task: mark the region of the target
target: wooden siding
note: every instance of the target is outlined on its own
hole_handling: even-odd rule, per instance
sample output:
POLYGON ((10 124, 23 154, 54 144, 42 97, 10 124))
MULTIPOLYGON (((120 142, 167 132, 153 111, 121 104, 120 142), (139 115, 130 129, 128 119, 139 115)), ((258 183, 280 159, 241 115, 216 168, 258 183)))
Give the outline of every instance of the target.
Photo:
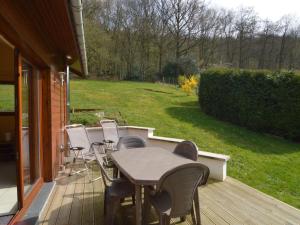
POLYGON ((66 136, 63 129, 66 124, 66 87, 65 82, 62 86, 59 74, 56 72, 45 71, 44 77, 43 96, 44 98, 43 129, 46 138, 44 140, 44 178, 46 181, 50 181, 54 179, 58 173, 62 158, 61 149, 65 144, 66 136))
MULTIPOLYGON (((299 224, 300 220, 300 211, 288 205, 258 191, 232 178, 228 177, 225 182, 219 182, 210 180, 208 185, 201 187, 199 192, 201 209, 202 225, 225 225, 232 224, 236 225, 247 224, 271 225, 282 224, 299 224)), ((39 222, 40 225, 62 225, 66 224, 73 225, 103 225, 103 187, 102 180, 90 183, 86 175, 81 176, 79 175, 70 177, 63 175, 57 179, 57 184, 53 193, 45 207, 39 222)), ((131 206, 127 200, 116 216, 116 225, 134 225, 134 206, 131 206)), ((171 224, 189 225, 193 223, 188 215, 186 222, 180 223, 178 219, 173 219, 171 224)), ((157 215, 152 211, 151 216, 151 224, 157 224, 157 215)), ((100 174, 95 163, 92 177, 96 177, 100 174)))
POLYGON ((65 85, 62 86, 60 78, 58 73, 52 73, 51 76, 51 109, 52 131, 52 144, 53 162, 54 176, 56 176, 59 170, 59 167, 62 160, 61 148, 65 145, 64 142, 64 133, 63 129, 66 124, 66 103, 65 101, 66 97, 65 92, 66 94, 65 85))

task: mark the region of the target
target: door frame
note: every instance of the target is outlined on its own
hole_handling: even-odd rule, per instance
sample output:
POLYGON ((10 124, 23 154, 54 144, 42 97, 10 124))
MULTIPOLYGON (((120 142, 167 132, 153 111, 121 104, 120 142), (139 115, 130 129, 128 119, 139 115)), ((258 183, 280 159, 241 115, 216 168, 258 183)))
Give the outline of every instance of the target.
MULTIPOLYGON (((34 198, 38 193, 42 186, 44 182, 43 175, 43 152, 42 127, 42 113, 41 109, 42 105, 42 97, 39 98, 39 117, 38 121, 40 128, 40 134, 37 134, 40 136, 39 149, 40 158, 39 160, 40 172, 40 176, 33 185, 29 193, 24 197, 24 182, 23 159, 22 134, 22 60, 22 56, 17 48, 15 48, 14 53, 14 60, 15 82, 15 132, 16 138, 15 147, 16 151, 17 163, 17 183, 18 205, 18 211, 10 222, 9 224, 13 224, 22 218, 32 202, 34 198)), ((39 77, 38 83, 40 94, 42 91, 42 79, 43 78, 39 77)), ((32 88, 33 79, 30 79, 30 85, 32 88)), ((30 98, 33 96, 31 94, 30 98)), ((32 101, 28 101, 31 102, 32 105, 32 101)))

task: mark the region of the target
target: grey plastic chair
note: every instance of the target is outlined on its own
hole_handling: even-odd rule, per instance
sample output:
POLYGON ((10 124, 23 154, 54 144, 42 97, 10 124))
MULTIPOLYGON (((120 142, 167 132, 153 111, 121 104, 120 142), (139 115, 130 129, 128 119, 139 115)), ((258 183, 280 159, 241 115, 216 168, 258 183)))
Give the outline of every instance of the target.
POLYGON ((118 143, 117 146, 117 150, 127 149, 134 148, 139 148, 146 147, 146 143, 141 137, 135 136, 125 136, 120 138, 118 143))
POLYGON ((104 144, 101 142, 94 142, 92 143, 89 138, 88 134, 84 126, 80 124, 75 124, 71 125, 65 126, 66 131, 68 135, 70 145, 70 149, 73 153, 74 158, 71 167, 70 175, 78 174, 87 170, 90 181, 94 181, 100 179, 98 178, 92 180, 90 175, 89 170, 88 164, 96 160, 94 153, 94 148, 98 148, 104 151, 103 148, 104 144), (73 172, 74 170, 74 165, 78 159, 82 159, 82 161, 84 164, 85 169, 80 170, 73 172))
MULTIPOLYGON (((121 150, 135 148, 139 148, 146 147, 146 143, 141 137, 135 136, 125 136, 120 138, 116 148, 117 150, 121 150)), ((120 177, 126 177, 121 173, 120 173, 120 177)), ((118 171, 115 172, 118 173, 118 171)), ((115 175, 117 175, 116 173, 115 175)))
POLYGON ((180 155, 186 158, 190 159, 194 161, 197 161, 198 157, 198 149, 196 145, 193 142, 189 141, 182 141, 176 146, 173 152, 176 154, 180 155))
MULTIPOLYGON (((194 143, 191 141, 183 141, 178 144, 177 145, 174 150, 173 153, 180 155, 191 160, 196 161, 198 160, 198 148, 195 143, 194 143)), ((202 180, 201 179, 200 185, 204 185, 207 183, 210 172, 208 167, 206 167, 205 174, 205 175, 202 180)))
MULTIPOLYGON (((152 205, 155 209, 159 216, 160 225, 170 225, 170 218, 182 217, 187 215, 191 213, 193 218, 194 211, 192 210, 193 200, 199 183, 204 175, 204 168, 202 164, 198 163, 190 163, 176 168, 164 174, 160 180, 158 185, 156 194, 149 196, 149 200, 152 205)), ((197 225, 200 225, 201 221, 197 221, 197 225)))
POLYGON ((102 127, 103 131, 104 140, 102 141, 105 143, 107 151, 108 150, 116 150, 116 147, 119 141, 119 137, 118 126, 115 120, 101 120, 100 123, 102 127))
POLYGON ((120 201, 125 198, 128 197, 132 197, 133 205, 135 202, 134 197, 133 197, 135 193, 135 186, 129 181, 125 179, 121 178, 113 178, 109 176, 107 169, 109 169, 105 166, 105 162, 104 158, 108 156, 96 150, 95 149, 95 154, 98 164, 99 164, 102 177, 103 183, 105 187, 104 194, 104 211, 105 223, 103 224, 110 225, 114 225, 114 219, 117 211, 120 206, 120 201))
MULTIPOLYGON (((183 141, 176 146, 173 152, 176 154, 180 155, 191 160, 196 161, 198 160, 198 148, 195 143, 194 143, 190 141, 183 141)), ((194 204, 192 210, 193 212, 194 210, 196 211, 196 215, 197 223, 201 223, 200 213, 200 209, 199 196, 198 189, 196 189, 194 199, 194 204)), ((203 164, 204 174, 199 184, 199 186, 204 185, 207 183, 210 172, 209 168, 203 164)), ((185 221, 186 218, 185 217, 181 217, 181 221, 185 221)), ((195 221, 195 219, 196 218, 192 217, 193 221, 195 221)))

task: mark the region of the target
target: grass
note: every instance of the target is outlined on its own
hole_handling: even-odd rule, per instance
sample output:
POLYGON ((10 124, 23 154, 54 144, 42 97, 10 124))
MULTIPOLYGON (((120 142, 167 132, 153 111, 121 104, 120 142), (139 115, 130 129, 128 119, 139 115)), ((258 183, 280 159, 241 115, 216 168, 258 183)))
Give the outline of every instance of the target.
POLYGON ((0 112, 12 112, 16 109, 13 108, 15 107, 14 102, 14 86, 12 85, 2 85, 1 83, 0 88, 0 112))
POLYGON ((256 133, 240 127, 224 122, 215 119, 202 113, 199 107, 196 96, 188 96, 180 90, 173 86, 148 83, 124 82, 93 81, 89 80, 71 81, 71 105, 76 108, 99 108, 109 111, 120 111, 130 125, 136 125, 156 128, 156 135, 193 140, 202 150, 212 152, 230 155, 231 159, 228 163, 228 174, 233 177, 255 188, 298 208, 300 208, 300 145, 283 139, 264 134, 256 133))

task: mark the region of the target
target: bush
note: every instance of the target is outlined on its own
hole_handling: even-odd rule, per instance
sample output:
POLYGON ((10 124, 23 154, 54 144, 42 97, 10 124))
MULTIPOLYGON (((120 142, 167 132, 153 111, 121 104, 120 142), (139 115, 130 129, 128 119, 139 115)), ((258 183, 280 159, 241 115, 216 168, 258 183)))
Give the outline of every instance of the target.
POLYGON ((253 130, 265 132, 291 139, 298 141, 300 140, 300 77, 292 72, 277 72, 273 73, 266 71, 251 71, 223 69, 211 70, 206 71, 201 74, 201 81, 199 87, 199 102, 203 111, 208 114, 223 120, 247 127, 253 130))
POLYGON ((188 94, 189 96, 194 90, 195 92, 198 85, 199 81, 199 76, 195 75, 186 76, 182 75, 181 74, 178 78, 178 83, 182 90, 188 94))
POLYGON ((99 122, 99 118, 95 113, 87 112, 78 112, 74 113, 70 113, 70 123, 73 124, 82 124, 86 126, 94 126, 98 124, 99 122))
POLYGON ((199 71, 198 70, 196 63, 193 59, 187 58, 181 58, 178 63, 176 62, 169 62, 165 65, 163 69, 162 76, 169 77, 173 77, 177 78, 180 74, 190 75, 194 74, 198 74, 199 71))

